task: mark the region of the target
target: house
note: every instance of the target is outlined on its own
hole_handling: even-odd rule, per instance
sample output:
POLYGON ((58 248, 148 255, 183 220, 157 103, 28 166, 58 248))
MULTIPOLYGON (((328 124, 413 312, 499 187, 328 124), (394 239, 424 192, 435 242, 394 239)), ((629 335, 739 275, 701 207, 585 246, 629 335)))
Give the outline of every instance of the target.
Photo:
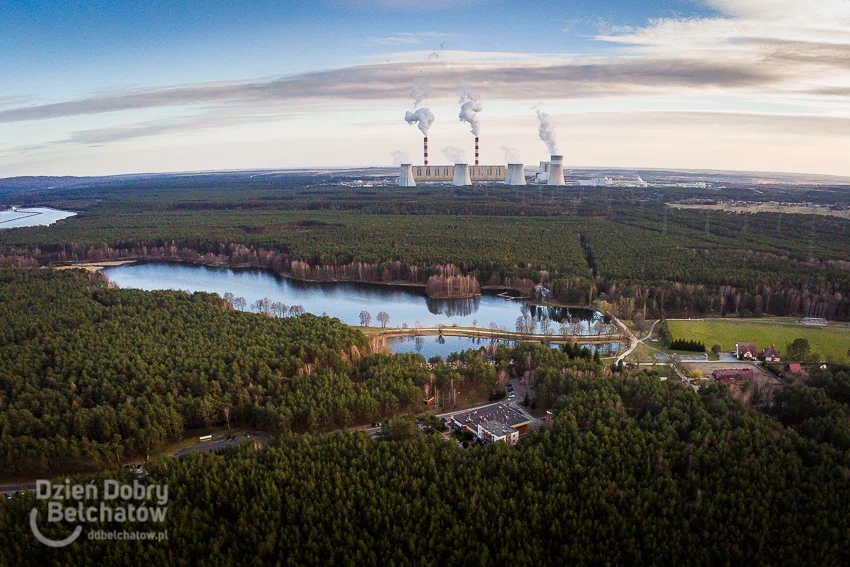
POLYGON ((756 360, 758 352, 757 347, 754 343, 736 343, 736 355, 739 360, 756 360))
POLYGON ((752 380, 754 377, 754 370, 751 368, 733 368, 731 369, 717 369, 712 372, 712 378, 727 384, 732 381, 745 380, 752 380))
POLYGON ((780 362, 780 352, 772 345, 764 348, 761 353, 761 358, 766 362, 780 362))
POLYGON ((515 444, 519 439, 519 432, 514 428, 496 420, 491 420, 477 425, 478 437, 484 441, 490 443, 499 441, 503 441, 511 445, 515 444))
POLYGON ((787 365, 786 364, 785 371, 794 374, 798 374, 802 373, 802 369, 800 364, 798 363, 791 363, 787 365))

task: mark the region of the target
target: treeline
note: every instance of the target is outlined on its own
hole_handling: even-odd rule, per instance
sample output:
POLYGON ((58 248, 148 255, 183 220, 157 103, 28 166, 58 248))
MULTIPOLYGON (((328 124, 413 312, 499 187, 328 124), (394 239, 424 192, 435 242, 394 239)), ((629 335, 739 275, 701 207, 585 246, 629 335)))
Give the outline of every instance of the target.
MULTIPOLYGON (((536 432, 513 448, 501 444, 464 450, 455 443, 408 428, 408 441, 374 441, 364 433, 282 437, 271 448, 257 451, 248 446, 227 449, 222 456, 199 454, 147 466, 147 482, 168 484, 170 497, 166 525, 146 529, 168 529, 168 541, 101 543, 81 539, 68 548, 51 549, 36 543, 26 521, 32 508, 42 505, 31 496, 0 503, 0 563, 19 565, 82 565, 131 562, 178 565, 202 564, 381 565, 436 564, 440 565, 693 564, 846 564, 850 558, 848 545, 850 486, 847 481, 848 455, 832 446, 814 441, 737 404, 725 387, 707 386, 698 394, 652 376, 600 380, 591 375, 573 377, 564 383, 551 428, 536 432)), ((41 528, 53 537, 61 536, 54 525, 41 528)), ((87 529, 115 528, 87 523, 87 529)))
POLYGON ((669 342, 669 348, 672 350, 680 350, 684 351, 705 353, 706 349, 705 344, 699 341, 682 339, 675 339, 669 342))
MULTIPOLYGON (((247 187, 208 187, 212 209, 198 198, 200 187, 178 189, 165 198, 145 181, 120 193, 90 188, 89 211, 53 226, 0 232, 0 264, 21 265, 131 258, 260 267, 302 279, 416 283, 423 286, 450 264, 458 269, 457 276, 473 277, 482 288, 507 287, 524 293, 540 283, 552 293, 548 298, 571 304, 590 304, 602 294, 612 306, 629 300, 649 318, 665 312, 678 315, 757 316, 762 314, 850 319, 850 234, 846 219, 811 215, 764 213, 746 215, 665 206, 667 197, 684 197, 684 191, 633 190, 632 194, 614 189, 592 192, 570 187, 561 194, 545 188, 513 189, 478 187, 460 190, 438 187, 417 189, 416 194, 390 188, 361 189, 295 186, 290 178, 286 187, 265 190, 246 180, 247 187)), ((792 195, 774 188, 761 197, 782 195, 792 201, 792 195)), ((707 204, 727 193, 723 190, 706 195, 707 204)), ((823 201, 825 195, 799 194, 798 198, 823 201)), ((841 193, 825 191, 833 200, 840 201, 841 193)))

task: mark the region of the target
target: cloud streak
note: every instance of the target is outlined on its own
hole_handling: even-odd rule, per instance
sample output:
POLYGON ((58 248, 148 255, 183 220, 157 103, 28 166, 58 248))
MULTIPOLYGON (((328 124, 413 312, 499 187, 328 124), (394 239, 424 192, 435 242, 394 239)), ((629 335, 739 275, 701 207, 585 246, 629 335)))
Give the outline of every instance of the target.
POLYGON ((402 100, 409 97, 409 85, 415 80, 425 80, 433 88, 435 97, 452 96, 460 83, 490 98, 518 100, 545 98, 563 99, 598 96, 626 96, 637 93, 660 93, 698 88, 736 89, 771 85, 779 81, 783 74, 781 66, 766 65, 759 68, 743 69, 731 64, 671 58, 648 60, 637 58, 620 58, 613 60, 584 60, 558 64, 470 63, 435 66, 424 63, 418 65, 404 64, 370 65, 285 77, 243 82, 197 84, 156 89, 123 91, 46 104, 0 109, 0 123, 52 119, 71 116, 90 115, 150 108, 208 105, 259 105, 271 102, 334 100, 402 100))

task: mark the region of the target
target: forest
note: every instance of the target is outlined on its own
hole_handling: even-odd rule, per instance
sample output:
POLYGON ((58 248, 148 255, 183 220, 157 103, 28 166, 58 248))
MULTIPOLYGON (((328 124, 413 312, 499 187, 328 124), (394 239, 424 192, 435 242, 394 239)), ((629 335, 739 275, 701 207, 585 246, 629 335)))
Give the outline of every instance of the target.
POLYGON ((282 319, 236 311, 216 294, 138 291, 113 289, 98 276, 76 271, 32 270, 0 270, 0 380, 0 468, 7 474, 118 465, 122 456, 146 456, 181 436, 185 429, 225 425, 227 419, 272 431, 304 430, 343 426, 385 417, 421 401, 424 378, 420 357, 370 355, 365 336, 334 319, 309 315, 282 319))
MULTIPOLYGON (((35 544, 25 518, 37 504, 32 495, 0 504, 0 565, 84 565, 109 562, 181 565, 292 564, 384 565, 747 564, 845 564, 850 560, 848 507, 850 503, 848 452, 829 442, 821 442, 740 405, 723 385, 704 388, 698 394, 649 374, 615 376, 601 381, 591 373, 574 376, 562 384, 552 423, 512 447, 501 444, 465 449, 432 433, 417 433, 397 441, 375 441, 365 434, 283 435, 267 449, 256 450, 249 445, 229 448, 221 454, 197 454, 148 466, 145 482, 170 485, 166 542, 121 542, 107 545, 82 539, 66 549, 54 550, 35 544)), ((846 395, 847 375, 817 378, 820 389, 837 398, 846 395)), ((65 533, 50 525, 44 529, 55 538, 65 533)), ((785 419, 793 422, 792 410, 786 409, 785 419)))
MULTIPOLYGON (((259 267, 301 279, 415 283, 425 287, 433 276, 470 277, 468 288, 509 288, 525 293, 541 283, 559 303, 590 305, 604 293, 618 315, 628 318, 634 309, 648 316, 675 315, 758 316, 762 314, 850 319, 850 232, 846 218, 786 213, 733 213, 669 207, 667 203, 684 199, 709 204, 723 198, 773 199, 834 205, 850 200, 846 190, 731 187, 702 192, 671 189, 607 189, 477 186, 469 188, 419 187, 412 191, 393 187, 358 188, 333 186, 334 176, 306 179, 293 176, 262 180, 203 175, 176 180, 166 177, 116 181, 109 185, 35 191, 26 195, 30 202, 80 210, 80 214, 55 226, 0 231, 0 265, 21 267, 126 258, 259 267)), ((446 288, 431 281, 438 295, 446 288)))
POLYGON ((441 400, 443 407, 453 407, 458 391, 484 401, 514 376, 527 376, 534 385, 537 365, 556 367, 561 372, 602 370, 599 358, 588 360, 570 347, 563 352, 540 345, 522 345, 514 350, 493 345, 443 360, 433 358, 428 365, 420 354, 388 354, 373 346, 360 331, 331 318, 302 314, 283 318, 234 310, 228 301, 213 294, 170 291, 155 292, 115 289, 98 275, 75 270, 0 269, 0 361, 0 467, 8 475, 118 467, 126 457, 151 457, 192 429, 241 423, 270 433, 323 431, 370 423, 420 408, 427 391, 441 400))

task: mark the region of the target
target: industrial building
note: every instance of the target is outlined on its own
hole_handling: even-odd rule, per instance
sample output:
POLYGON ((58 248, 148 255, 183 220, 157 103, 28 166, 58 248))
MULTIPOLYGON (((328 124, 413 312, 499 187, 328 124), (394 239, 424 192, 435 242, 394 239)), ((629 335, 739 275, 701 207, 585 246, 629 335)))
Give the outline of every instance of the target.
POLYGON ((630 179, 615 179, 605 176, 598 176, 591 180, 582 180, 578 181, 578 186, 589 187, 622 187, 629 188, 636 187, 645 188, 650 185, 639 176, 632 180, 630 179))
POLYGON ((453 415, 450 419, 450 426, 455 430, 460 432, 467 431, 488 442, 503 440, 511 444, 526 434, 532 420, 521 412, 507 405, 497 404, 453 415))
POLYGON ((556 186, 561 186, 565 185, 563 166, 563 156, 559 155, 552 155, 549 162, 540 162, 539 170, 535 177, 535 183, 556 186))
MULTIPOLYGON (((432 165, 430 166, 412 166, 414 180, 418 182, 452 182, 454 178, 455 165, 436 166, 432 165)), ((469 176, 472 182, 481 181, 491 181, 496 182, 505 181, 507 174, 507 166, 499 165, 492 166, 488 165, 468 166, 469 176)), ((465 164, 456 164, 462 166, 465 164)))

